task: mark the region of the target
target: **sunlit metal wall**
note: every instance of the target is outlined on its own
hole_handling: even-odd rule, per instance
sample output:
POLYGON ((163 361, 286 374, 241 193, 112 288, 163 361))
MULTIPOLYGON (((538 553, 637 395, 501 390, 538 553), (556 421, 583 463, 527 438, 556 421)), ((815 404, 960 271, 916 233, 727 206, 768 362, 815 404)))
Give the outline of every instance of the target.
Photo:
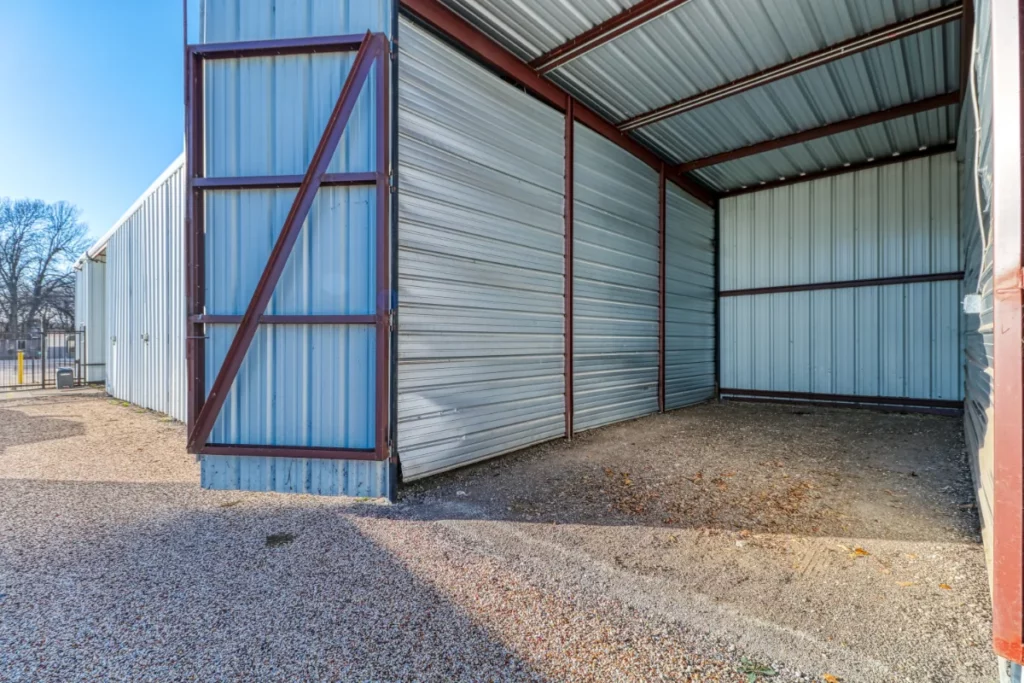
POLYGON ((184 206, 184 157, 177 160, 157 184, 150 188, 106 239, 105 307, 107 320, 106 357, 106 387, 112 396, 181 420, 185 419, 183 214, 184 206))
POLYGON ((573 360, 574 424, 577 431, 653 413, 658 411, 659 291, 659 173, 607 139, 581 125, 576 128, 574 162, 574 343, 573 360))
POLYGON ((400 26, 399 131, 400 136, 398 445, 405 481, 547 440, 564 434, 564 319, 563 116, 497 77, 415 25, 403 20, 400 26))
POLYGON ((715 216, 713 210, 692 198, 670 182, 666 187, 665 299, 665 409, 670 410, 713 398, 715 391, 715 216))
MULTIPOLYGON (((960 330, 959 280, 727 297, 721 299, 721 381, 724 388, 793 392, 949 400, 956 401, 964 396, 960 330)), ((955 154, 951 153, 730 198, 721 202, 721 290, 729 290, 955 272, 960 269, 959 226, 959 181, 955 154)))
POLYGON ((76 351, 80 363, 85 363, 84 376, 87 382, 103 382, 105 378, 106 350, 109 343, 106 320, 106 271, 105 254, 95 259, 84 257, 76 264, 75 281, 75 329, 84 331, 84 338, 80 341, 76 351))
MULTIPOLYGON (((372 325, 262 326, 249 350, 211 434, 210 443, 357 448, 373 447, 375 332, 372 325)), ((206 177, 304 174, 355 57, 354 52, 219 60, 205 64, 206 177)), ((374 193, 369 188, 321 188, 266 313, 271 314, 374 314, 376 262, 374 193)), ((295 196, 295 189, 206 191, 205 196, 207 315, 242 315, 295 196)), ((391 31, 391 0, 361 2, 204 0, 201 6, 200 41, 208 43, 391 31)), ((201 484, 207 488, 379 496, 388 496, 387 462, 361 462, 319 459, 203 455, 201 484)), ((376 129, 374 93, 380 85, 372 76, 359 98, 328 172, 373 172, 376 129)), ((237 326, 232 324, 207 324, 206 389, 211 388, 237 326)))

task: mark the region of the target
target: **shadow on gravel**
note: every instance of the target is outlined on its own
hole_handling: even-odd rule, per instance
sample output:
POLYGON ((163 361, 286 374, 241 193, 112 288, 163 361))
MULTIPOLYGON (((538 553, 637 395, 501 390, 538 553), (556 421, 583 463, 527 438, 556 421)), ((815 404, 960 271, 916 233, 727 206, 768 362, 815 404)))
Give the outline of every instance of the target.
POLYGON ((0 408, 0 455, 4 454, 7 448, 46 441, 63 439, 85 434, 85 426, 79 421, 47 416, 30 415, 16 409, 0 408))
POLYGON ((0 670, 31 680, 111 679, 128 680, 543 680, 461 610, 359 531, 347 515, 353 506, 320 500, 203 492, 183 485, 82 484, 50 486, 32 482, 20 484, 20 502, 37 511, 26 510, 0 539, 0 670), (58 525, 47 519, 33 524, 33 515, 46 516, 47 498, 70 503, 58 525))

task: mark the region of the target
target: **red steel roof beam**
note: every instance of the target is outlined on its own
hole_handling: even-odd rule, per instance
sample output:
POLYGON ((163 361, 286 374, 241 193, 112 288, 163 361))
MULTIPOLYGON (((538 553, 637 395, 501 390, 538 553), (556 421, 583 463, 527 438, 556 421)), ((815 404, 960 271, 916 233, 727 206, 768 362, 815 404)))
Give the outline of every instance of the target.
POLYGON ((629 131, 693 110, 773 82, 900 39, 959 19, 963 13, 963 6, 959 4, 926 12, 906 20, 889 25, 811 53, 804 56, 671 103, 623 121, 618 126, 620 130, 629 131))
POLYGON ((545 53, 531 62, 530 66, 541 74, 545 74, 611 41, 620 36, 645 24, 686 3, 689 0, 642 0, 642 1, 545 53))
POLYGON ((880 111, 874 112, 743 147, 687 162, 678 166, 677 171, 683 173, 790 146, 923 112, 956 104, 960 101, 960 92, 953 92, 901 105, 880 111))

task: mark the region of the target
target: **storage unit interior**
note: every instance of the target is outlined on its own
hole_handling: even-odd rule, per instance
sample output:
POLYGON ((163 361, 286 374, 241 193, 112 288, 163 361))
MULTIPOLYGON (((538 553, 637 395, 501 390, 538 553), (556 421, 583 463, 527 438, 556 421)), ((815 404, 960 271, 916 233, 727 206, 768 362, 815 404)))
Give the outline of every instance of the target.
MULTIPOLYGON (((406 482, 600 427, 722 398, 965 414, 967 447, 986 538, 991 518, 991 274, 986 206, 989 140, 988 4, 921 0, 769 4, 703 0, 592 4, 558 0, 403 0, 397 19, 390 2, 352 16, 241 10, 238 1, 205 0, 203 42, 235 42, 397 30, 393 162, 398 191, 392 238, 397 338, 391 351, 395 401, 389 412, 394 460, 406 482), (964 294, 980 294, 980 313, 961 313, 964 294)), ((379 462, 269 455, 263 450, 287 446, 365 450, 374 448, 369 407, 385 390, 366 373, 376 360, 373 327, 262 326, 213 431, 222 451, 202 452, 204 487, 393 496, 397 473, 379 462)), ((328 54, 225 59, 207 67, 204 175, 230 178, 303 173, 352 57, 328 54), (290 85, 322 82, 323 96, 290 85), (271 104, 251 117, 243 102, 271 104)), ((205 313, 211 349, 198 371, 210 390, 295 192, 277 188, 210 187, 205 192, 206 308, 190 308, 193 324, 205 313), (242 240, 241 223, 260 237, 242 240)), ((267 315, 371 315, 367 262, 386 263, 369 243, 373 201, 358 188, 324 188, 267 315), (344 240, 330 243, 327 225, 344 227, 344 240)), ((368 97, 353 119, 331 172, 373 171, 368 143, 376 133, 368 97)), ((801 428, 786 412, 767 408, 758 420, 734 406, 716 416, 768 433, 801 428)), ((960 439, 948 420, 913 424, 943 438, 960 439)), ((880 436, 890 432, 893 417, 864 412, 857 430, 876 419, 880 436)), ((940 470, 960 457, 957 444, 935 455, 940 470)))

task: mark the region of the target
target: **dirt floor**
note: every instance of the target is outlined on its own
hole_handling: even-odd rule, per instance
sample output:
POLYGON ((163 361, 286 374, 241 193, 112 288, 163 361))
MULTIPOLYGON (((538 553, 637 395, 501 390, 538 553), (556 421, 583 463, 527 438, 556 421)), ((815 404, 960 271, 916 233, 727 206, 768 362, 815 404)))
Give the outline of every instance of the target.
POLYGON ((182 425, 106 398, 79 394, 0 400, 0 680, 282 680, 879 681, 993 681, 987 582, 958 419, 748 404, 711 404, 617 425, 407 486, 398 505, 303 496, 201 491, 195 459, 184 453, 182 425))

